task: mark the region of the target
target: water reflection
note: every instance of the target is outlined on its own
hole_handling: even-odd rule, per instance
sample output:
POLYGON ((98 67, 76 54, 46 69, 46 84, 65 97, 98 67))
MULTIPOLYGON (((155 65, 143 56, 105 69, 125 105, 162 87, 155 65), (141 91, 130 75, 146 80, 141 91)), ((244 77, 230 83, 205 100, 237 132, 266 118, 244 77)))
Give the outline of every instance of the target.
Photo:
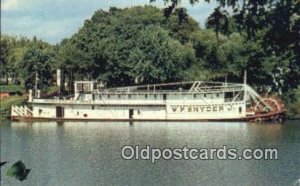
MULTIPOLYGON (((127 122, 65 122, 61 123, 51 122, 43 122, 23 123, 7 121, 1 125, 1 160, 16 161, 20 159, 33 170, 28 177, 21 185, 221 185, 289 185, 299 178, 300 162, 299 156, 300 150, 300 125, 293 121, 282 124, 262 124, 239 122, 193 122, 189 123, 175 122, 135 122, 131 124, 127 122), (280 149, 279 160, 251 160, 247 161, 229 160, 211 160, 207 161, 199 160, 161 160, 153 164, 145 160, 138 160, 126 161, 121 158, 121 148, 125 145, 138 145, 142 148, 148 145, 155 148, 176 148, 185 146, 199 148, 217 148, 225 145, 230 148, 260 148, 275 147, 280 149)), ((20 183, 13 180, 4 179, 5 185, 20 185, 20 183)))

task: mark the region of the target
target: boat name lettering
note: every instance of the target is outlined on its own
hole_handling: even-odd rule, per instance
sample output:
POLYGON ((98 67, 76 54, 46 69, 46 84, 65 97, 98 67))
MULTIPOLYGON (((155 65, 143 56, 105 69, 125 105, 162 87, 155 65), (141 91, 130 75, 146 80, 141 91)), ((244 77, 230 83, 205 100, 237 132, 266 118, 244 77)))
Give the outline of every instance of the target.
POLYGON ((173 112, 215 112, 230 111, 234 111, 235 109, 236 108, 232 106, 234 105, 225 105, 222 104, 218 105, 170 105, 172 113, 173 112))

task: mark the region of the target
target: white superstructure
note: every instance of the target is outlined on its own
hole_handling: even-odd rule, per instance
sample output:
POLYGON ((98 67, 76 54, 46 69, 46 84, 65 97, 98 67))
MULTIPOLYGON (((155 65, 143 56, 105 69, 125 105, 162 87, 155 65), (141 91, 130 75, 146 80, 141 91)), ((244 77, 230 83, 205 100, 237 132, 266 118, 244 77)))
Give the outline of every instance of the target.
POLYGON ((12 107, 12 119, 25 118, 40 119, 77 120, 243 120, 249 118, 254 118, 259 114, 262 116, 269 113, 281 113, 281 106, 276 100, 262 98, 250 87, 246 84, 209 82, 203 82, 199 81, 135 86, 111 88, 104 88, 104 86, 94 81, 78 81, 74 83, 75 91, 74 96, 68 99, 63 99, 55 98, 51 99, 35 98, 30 97, 31 109, 27 107, 12 107))

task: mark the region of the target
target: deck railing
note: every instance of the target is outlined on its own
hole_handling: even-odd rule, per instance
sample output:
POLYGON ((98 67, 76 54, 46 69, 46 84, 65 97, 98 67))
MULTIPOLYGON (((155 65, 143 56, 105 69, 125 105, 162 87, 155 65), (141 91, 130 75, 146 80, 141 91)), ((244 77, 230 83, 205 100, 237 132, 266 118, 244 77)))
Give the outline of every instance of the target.
POLYGON ((18 106, 12 105, 11 110, 11 115, 14 116, 29 117, 33 116, 32 115, 32 112, 26 105, 22 106, 18 106))
POLYGON ((191 91, 191 90, 148 90, 133 90, 135 89, 123 90, 122 89, 116 90, 110 89, 98 91, 94 91, 93 93, 102 94, 186 94, 205 93, 212 93, 231 92, 241 91, 243 90, 243 86, 237 85, 239 86, 231 86, 225 87, 221 86, 209 87, 203 87, 200 89, 191 91))

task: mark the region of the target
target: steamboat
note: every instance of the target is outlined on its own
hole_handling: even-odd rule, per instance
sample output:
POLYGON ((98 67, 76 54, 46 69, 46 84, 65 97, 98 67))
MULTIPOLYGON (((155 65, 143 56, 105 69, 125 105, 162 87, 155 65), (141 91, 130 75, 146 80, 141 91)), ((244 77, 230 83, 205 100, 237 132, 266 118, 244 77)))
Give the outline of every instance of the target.
POLYGON ((74 84, 74 96, 67 98, 56 97, 50 98, 42 98, 38 92, 37 96, 33 96, 32 91, 29 91, 29 99, 27 106, 12 106, 11 111, 11 120, 61 120, 85 120, 108 121, 112 120, 129 121, 227 121, 252 121, 275 120, 281 120, 285 111, 284 103, 279 99, 275 97, 262 97, 244 81, 244 83, 210 82, 197 81, 147 85, 107 88, 102 84, 95 81, 76 81, 74 84))

